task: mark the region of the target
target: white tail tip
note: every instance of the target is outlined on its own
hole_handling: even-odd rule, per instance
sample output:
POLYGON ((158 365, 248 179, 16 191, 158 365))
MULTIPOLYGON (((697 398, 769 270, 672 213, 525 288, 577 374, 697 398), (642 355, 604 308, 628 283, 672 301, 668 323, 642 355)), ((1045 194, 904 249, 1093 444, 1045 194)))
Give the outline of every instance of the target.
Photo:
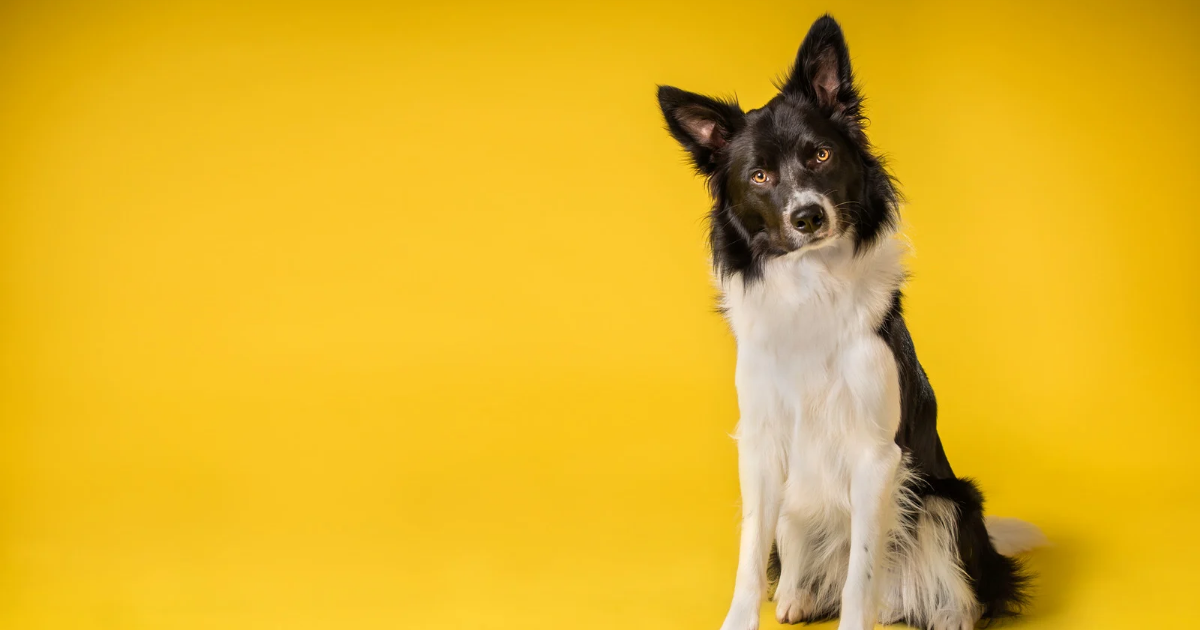
POLYGON ((985 522, 989 537, 999 553, 1006 556, 1011 556, 1037 548, 1049 545, 1049 541, 1037 526, 1019 519, 1003 517, 987 516, 985 522))

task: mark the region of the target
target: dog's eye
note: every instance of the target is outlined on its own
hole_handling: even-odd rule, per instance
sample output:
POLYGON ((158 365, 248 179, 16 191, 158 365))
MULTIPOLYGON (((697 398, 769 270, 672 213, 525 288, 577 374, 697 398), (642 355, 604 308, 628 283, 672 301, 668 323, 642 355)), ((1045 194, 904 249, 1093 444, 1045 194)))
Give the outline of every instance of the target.
POLYGON ((822 147, 817 150, 816 154, 816 158, 818 162, 824 162, 828 160, 831 156, 831 151, 827 148, 822 147))
POLYGON ((766 182, 768 178, 766 173, 762 170, 757 170, 752 173, 751 178, 753 182, 761 184, 766 182))

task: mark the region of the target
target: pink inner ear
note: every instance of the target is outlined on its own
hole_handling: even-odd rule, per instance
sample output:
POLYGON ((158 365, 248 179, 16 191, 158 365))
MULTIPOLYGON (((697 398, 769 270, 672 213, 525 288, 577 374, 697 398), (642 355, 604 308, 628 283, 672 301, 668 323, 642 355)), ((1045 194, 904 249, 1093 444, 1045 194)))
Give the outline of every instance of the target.
POLYGON ((715 149, 719 149, 725 145, 725 139, 719 131, 716 122, 710 119, 693 115, 689 115, 685 113, 681 120, 681 122, 688 133, 700 144, 715 149))
POLYGON ((836 56, 832 50, 827 49, 820 54, 817 61, 817 67, 812 79, 813 87, 820 104, 826 107, 832 107, 838 105, 837 97, 840 86, 840 81, 838 77, 838 64, 836 56))

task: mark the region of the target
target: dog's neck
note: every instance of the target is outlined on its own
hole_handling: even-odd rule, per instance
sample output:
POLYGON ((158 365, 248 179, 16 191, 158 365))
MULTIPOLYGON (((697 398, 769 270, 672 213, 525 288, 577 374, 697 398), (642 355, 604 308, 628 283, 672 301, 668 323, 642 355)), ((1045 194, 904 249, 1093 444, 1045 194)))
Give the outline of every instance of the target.
POLYGON ((839 336, 847 332, 877 329, 891 306, 905 275, 902 259, 907 249, 905 242, 897 237, 883 238, 866 250, 856 253, 851 239, 841 238, 825 246, 772 259, 765 264, 760 276, 748 281, 740 274, 731 275, 720 282, 722 305, 739 343, 787 344, 789 339, 813 341, 822 337, 839 336))

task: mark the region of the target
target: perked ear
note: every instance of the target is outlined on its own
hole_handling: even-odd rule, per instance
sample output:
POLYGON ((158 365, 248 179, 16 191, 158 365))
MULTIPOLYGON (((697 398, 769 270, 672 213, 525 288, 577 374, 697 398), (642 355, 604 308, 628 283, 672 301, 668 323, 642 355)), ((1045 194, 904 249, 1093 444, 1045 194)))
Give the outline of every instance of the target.
POLYGON ((716 170, 718 153, 726 146, 732 136, 744 126, 745 115, 736 103, 719 100, 667 86, 658 86, 658 99, 671 134, 689 153, 698 171, 709 176, 716 170))
POLYGON ((806 97, 823 110, 831 114, 842 113, 856 117, 861 99, 854 85, 848 49, 841 28, 828 13, 814 22, 800 48, 793 68, 781 91, 786 94, 799 95, 806 97))

